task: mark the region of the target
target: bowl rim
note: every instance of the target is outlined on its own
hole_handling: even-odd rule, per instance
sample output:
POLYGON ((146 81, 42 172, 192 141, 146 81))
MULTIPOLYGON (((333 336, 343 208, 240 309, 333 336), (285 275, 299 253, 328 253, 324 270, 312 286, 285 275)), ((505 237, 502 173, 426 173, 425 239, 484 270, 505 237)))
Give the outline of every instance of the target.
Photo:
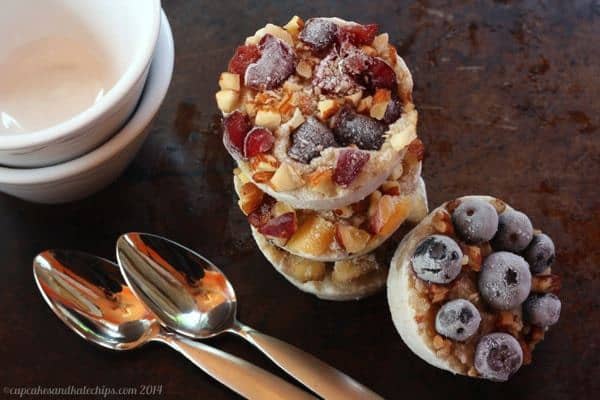
POLYGON ((0 167, 0 183, 4 184, 20 186, 51 183, 73 177, 90 170, 105 162, 114 156, 141 134, 157 113, 165 98, 172 78, 174 66, 174 45, 172 31, 165 13, 161 10, 161 25, 160 36, 151 63, 147 81, 136 109, 129 120, 113 137, 96 149, 82 156, 64 163, 45 167, 24 169, 16 168, 0 167))
POLYGON ((144 41, 140 56, 134 59, 112 87, 99 102, 67 119, 53 126, 30 132, 0 135, 0 151, 11 151, 28 149, 41 146, 56 140, 71 137, 75 132, 80 131, 104 115, 108 114, 117 103, 126 96, 139 79, 151 62, 159 35, 161 22, 161 0, 146 0, 142 3, 151 7, 152 25, 150 29, 150 40, 144 41))

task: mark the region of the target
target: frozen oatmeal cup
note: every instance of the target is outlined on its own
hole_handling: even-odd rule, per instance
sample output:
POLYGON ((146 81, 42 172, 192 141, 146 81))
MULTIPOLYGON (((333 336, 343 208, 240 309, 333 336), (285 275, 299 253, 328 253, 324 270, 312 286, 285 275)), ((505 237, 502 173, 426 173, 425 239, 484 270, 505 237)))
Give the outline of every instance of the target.
POLYGON ((412 77, 406 65, 388 41, 388 33, 378 34, 378 26, 374 24, 364 25, 335 18, 312 18, 305 21, 295 15, 283 28, 269 23, 237 48, 229 64, 228 71, 221 74, 216 99, 223 116, 223 140, 227 149, 245 175, 264 192, 273 198, 298 209, 328 210, 342 208, 363 199, 382 185, 404 158, 410 145, 416 142, 417 112, 412 102, 412 77))
POLYGON ((247 217, 252 229, 263 235, 270 243, 300 257, 318 261, 336 261, 369 253, 383 243, 406 221, 416 224, 428 214, 425 185, 420 176, 421 162, 414 158, 414 162, 401 164, 389 178, 374 192, 361 201, 333 210, 314 210, 296 209, 286 203, 276 200, 262 191, 239 169, 234 170, 234 186, 239 197, 238 206, 247 217))
POLYGON ((561 279, 550 270, 556 254, 554 245, 549 236, 533 228, 528 217, 500 200, 489 196, 466 196, 456 200, 445 203, 430 214, 402 240, 392 260, 387 283, 388 300, 394 324, 403 340, 412 351, 431 365, 458 374, 504 382, 524 364, 532 362, 532 351, 543 338, 549 327, 558 321, 562 304, 557 296, 561 279))

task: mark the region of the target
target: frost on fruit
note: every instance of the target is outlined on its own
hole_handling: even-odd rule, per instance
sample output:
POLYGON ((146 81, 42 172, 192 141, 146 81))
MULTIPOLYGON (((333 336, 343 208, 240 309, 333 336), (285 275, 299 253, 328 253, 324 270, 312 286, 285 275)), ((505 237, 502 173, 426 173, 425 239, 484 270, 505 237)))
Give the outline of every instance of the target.
POLYGON ((239 159, 243 158, 244 154, 244 145, 246 137, 251 128, 250 122, 247 116, 239 111, 236 111, 224 118, 223 123, 224 130, 223 135, 223 142, 228 151, 234 158, 239 159))
POLYGON ((333 133, 323 124, 315 118, 311 116, 292 134, 292 145, 288 151, 288 155, 293 159, 302 163, 308 164, 314 158, 320 155, 321 151, 328 147, 337 146, 333 133))
POLYGON ((356 23, 348 23, 340 28, 339 37, 340 35, 340 41, 346 40, 355 45, 368 45, 372 43, 376 36, 378 31, 378 24, 371 24, 363 25, 356 23))
POLYGON ((313 50, 318 52, 326 49, 335 41, 338 28, 336 24, 324 18, 312 18, 307 20, 303 29, 299 36, 299 39, 313 50))
POLYGON ((248 66, 245 73, 245 81, 247 86, 256 90, 271 90, 277 88, 294 72, 295 66, 295 59, 293 49, 284 42, 270 34, 266 34, 261 40, 259 47, 261 52, 260 57, 256 61, 248 66))
POLYGON ((346 105, 339 113, 336 117, 335 124, 333 129, 335 137, 339 144, 345 146, 353 144, 364 150, 379 150, 384 142, 384 134, 386 131, 386 125, 370 117, 357 113, 346 105))
POLYGON ((250 158, 262 153, 268 152, 273 146, 275 142, 275 139, 272 133, 268 129, 260 127, 256 127, 249 131, 245 138, 244 143, 244 153, 246 158, 250 158))
POLYGON ((239 74, 242 78, 245 73, 248 66, 258 60, 260 56, 260 51, 257 45, 243 45, 238 47, 237 47, 235 52, 229 63, 228 70, 232 73, 239 74))

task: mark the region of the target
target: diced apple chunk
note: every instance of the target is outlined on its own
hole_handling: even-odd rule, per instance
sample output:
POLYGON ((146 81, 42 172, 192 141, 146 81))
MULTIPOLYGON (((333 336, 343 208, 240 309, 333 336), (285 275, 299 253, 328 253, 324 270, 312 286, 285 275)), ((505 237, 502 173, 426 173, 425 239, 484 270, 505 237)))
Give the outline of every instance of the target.
POLYGON ((410 198, 405 198, 395 201, 393 197, 388 195, 383 195, 377 204, 377 207, 374 214, 370 218, 370 231, 373 233, 384 237, 389 235, 405 220, 409 213, 410 209, 410 198))
POLYGON ((267 110, 259 110, 256 115, 255 120, 255 125, 264 127, 274 131, 280 126, 281 122, 281 114, 275 111, 267 110))
POLYGON ((290 255, 289 266, 287 273, 297 280, 303 283, 310 281, 320 281, 325 278, 326 270, 326 266, 324 262, 311 260, 296 256, 290 255))
POLYGON ((229 90, 240 91, 240 77, 238 74, 227 72, 223 72, 220 76, 219 81, 219 85, 222 90, 229 90))
POLYGON ((305 122, 305 119, 301 111, 297 108, 295 108, 293 115, 289 121, 288 120, 288 124, 292 130, 298 128, 301 124, 305 122))
POLYGON ((270 183, 273 188, 277 191, 290 191, 302 186, 304 183, 301 177, 295 169, 287 163, 282 163, 279 167, 271 179, 270 183))
POLYGON ((340 106, 335 100, 331 99, 327 99, 319 102, 317 106, 319 112, 318 117, 323 121, 325 121, 335 114, 338 110, 340 106))
POLYGON ((313 214, 306 219, 299 227, 295 233, 290 239, 287 245, 288 249, 293 252, 302 253, 318 256, 329 250, 334 238, 336 229, 334 224, 318 216, 313 214))
POLYGON ((247 215, 258 208, 262 202, 264 194, 254 183, 249 182, 242 185, 240 189, 240 198, 238 202, 238 205, 245 215, 247 215))
POLYGON ((236 108, 238 101, 239 97, 239 93, 236 91, 227 89, 225 90, 221 90, 216 93, 216 99, 218 107, 221 111, 227 113, 232 112, 236 108))
POLYGON ((307 182, 310 187, 314 190, 318 192, 328 196, 336 194, 336 185, 333 180, 333 169, 327 169, 325 170, 318 170, 312 173, 307 176, 307 182))
POLYGON ((334 265, 332 276, 332 280, 342 283, 348 283, 369 273, 378 269, 378 265, 374 257, 360 257, 346 260, 337 261, 334 265))
POLYGON ((287 31, 293 36, 298 36, 304 25, 304 21, 299 17, 298 16, 294 16, 283 28, 287 31))
POLYGON ((363 250, 367 245, 370 239, 371 235, 367 232, 359 228, 357 228, 351 225, 341 224, 337 224, 336 229, 336 239, 341 246, 349 253, 357 253, 363 250))

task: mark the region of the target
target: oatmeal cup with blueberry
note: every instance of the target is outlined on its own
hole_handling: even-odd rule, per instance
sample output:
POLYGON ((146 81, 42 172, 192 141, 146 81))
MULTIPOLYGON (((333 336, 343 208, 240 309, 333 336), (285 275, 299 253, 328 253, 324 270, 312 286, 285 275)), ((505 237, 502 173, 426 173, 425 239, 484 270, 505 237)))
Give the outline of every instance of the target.
POLYGON ((458 374, 504 382, 523 365, 531 363, 533 349, 544 337, 548 329, 559 320, 561 303, 557 295, 560 288, 560 278, 550 270, 555 257, 555 246, 549 236, 534 228, 528 216, 498 199, 487 196, 467 196, 445 203, 430 214, 402 240, 392 260, 388 277, 388 301, 394 324, 402 339, 413 352, 431 365, 458 374))
POLYGON ((406 155, 410 144, 416 140, 417 112, 412 102, 412 77, 406 65, 389 42, 387 33, 379 33, 376 24, 363 25, 336 18, 311 18, 306 21, 294 16, 284 27, 270 24, 259 30, 236 49, 226 72, 222 73, 219 80, 221 90, 216 93, 217 104, 223 115, 223 141, 228 151, 252 182, 274 199, 302 209, 332 209, 344 207, 361 200, 381 186, 406 155))
POLYGON ((264 192, 250 180, 248 176, 239 168, 234 171, 234 186, 239 198, 238 204, 253 229, 265 237, 271 244, 297 256, 318 261, 336 261, 369 253, 383 243, 406 221, 415 224, 428 214, 426 193, 424 181, 420 178, 421 158, 418 153, 407 157, 378 189, 362 200, 344 207, 328 210, 297 209, 286 203, 275 199, 264 192))

